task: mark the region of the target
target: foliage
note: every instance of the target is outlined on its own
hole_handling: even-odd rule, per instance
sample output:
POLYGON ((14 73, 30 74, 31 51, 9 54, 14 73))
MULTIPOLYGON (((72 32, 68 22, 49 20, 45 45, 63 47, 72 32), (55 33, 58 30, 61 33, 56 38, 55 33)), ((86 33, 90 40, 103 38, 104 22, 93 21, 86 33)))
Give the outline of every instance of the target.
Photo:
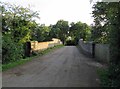
POLYGON ((65 44, 66 36, 67 38, 67 33, 69 28, 68 21, 61 20, 57 20, 59 21, 55 24, 57 25, 54 25, 52 29, 50 30, 55 33, 52 34, 52 36, 57 37, 64 43, 62 44, 65 44), (55 36, 55 34, 56 34, 56 35, 55 36))
POLYGON ((12 36, 6 35, 8 36, 3 36, 2 40, 2 44, 5 44, 3 45, 2 46, 2 63, 9 63, 7 62, 13 61, 20 60, 24 55, 23 45, 19 44, 15 42, 14 41, 11 37, 12 36))
POLYGON ((61 38, 59 37, 60 33, 60 28, 57 28, 56 25, 51 25, 49 26, 51 30, 50 33, 50 37, 57 38, 61 38))
POLYGON ((94 9, 93 14, 95 15, 93 15, 95 19, 95 25, 93 30, 94 32, 93 37, 94 41, 96 36, 96 40, 102 43, 109 43, 110 45, 110 62, 108 70, 108 73, 107 78, 109 78, 105 81, 109 84, 106 84, 107 86, 112 87, 120 87, 120 59, 119 61, 120 57, 120 22, 119 24, 120 18, 120 2, 107 2, 102 3, 98 2, 98 3, 94 5, 94 9), (105 35, 101 34, 104 33, 105 35), (102 24, 103 22, 103 26, 102 24))
POLYGON ((33 22, 32 18, 33 19, 34 17, 38 17, 38 13, 36 12, 32 12, 29 8, 25 8, 21 6, 12 5, 8 3, 6 3, 0 2, 0 9, 2 13, 2 35, 3 33, 2 38, 2 51, 3 55, 2 57, 3 63, 7 63, 11 61, 14 61, 19 60, 24 57, 24 48, 23 46, 25 42, 30 41, 31 35, 31 28, 30 30, 31 24, 29 24, 33 22))
POLYGON ((51 37, 55 37, 61 39, 61 41, 65 44, 71 44, 72 46, 72 44, 76 45, 77 44, 79 39, 81 38, 85 40, 90 40, 91 30, 90 25, 89 27, 86 23, 78 22, 76 23, 72 22, 69 27, 68 21, 60 20, 54 25, 51 25, 50 28, 51 28, 50 35, 51 37), (71 40, 67 40, 68 37, 71 37, 73 39, 71 40))
POLYGON ((80 38, 84 40, 90 40, 91 30, 90 25, 89 27, 86 23, 78 22, 76 23, 72 22, 71 25, 69 32, 69 35, 74 38, 74 41, 76 45, 77 43, 80 38))
POLYGON ((109 24, 107 14, 108 9, 107 5, 108 7, 108 3, 102 3, 98 2, 97 4, 94 4, 93 9, 94 9, 92 13, 94 18, 94 23, 95 23, 92 27, 92 40, 93 40, 97 43, 108 43, 109 39, 108 40, 109 36, 108 38, 109 33, 109 29, 108 22, 109 24))
POLYGON ((50 31, 51 31, 50 27, 42 25, 41 26, 37 25, 36 24, 36 28, 35 26, 33 33, 32 31, 32 36, 31 40, 36 40, 40 42, 47 41, 53 40, 52 39, 52 37, 50 35, 50 31))
POLYGON ((32 20, 33 17, 38 17, 38 13, 36 12, 32 12, 29 8, 25 8, 21 6, 12 5, 8 3, 0 3, 1 4, 2 18, 2 33, 5 34, 9 34, 7 33, 11 34, 12 38, 14 38, 15 42, 22 43, 23 43, 30 40, 30 31, 29 27, 30 29, 30 24, 29 24, 32 20))
POLYGON ((51 48, 49 48, 47 49, 36 53, 36 55, 34 55, 31 57, 26 58, 24 59, 18 60, 13 62, 13 61, 6 64, 3 64, 2 67, 2 71, 4 71, 17 66, 24 64, 29 61, 31 61, 31 60, 46 54, 56 49, 63 47, 63 45, 59 45, 55 46, 51 48))
POLYGON ((75 40, 67 40, 66 43, 67 46, 72 45, 76 45, 76 44, 75 40))
POLYGON ((101 86, 104 87, 109 87, 110 82, 109 84, 110 81, 107 80, 109 80, 108 75, 109 77, 109 73, 107 69, 105 69, 99 68, 98 70, 97 68, 97 73, 99 76, 101 82, 101 86))
POLYGON ((109 24, 110 28, 110 57, 111 61, 109 69, 110 76, 109 77, 111 81, 111 86, 115 87, 117 87, 115 86, 120 87, 120 59, 119 61, 120 57, 120 22, 119 24, 120 18, 120 2, 116 3, 109 3, 108 6, 109 6, 108 9, 109 7, 108 17, 110 25, 109 24))

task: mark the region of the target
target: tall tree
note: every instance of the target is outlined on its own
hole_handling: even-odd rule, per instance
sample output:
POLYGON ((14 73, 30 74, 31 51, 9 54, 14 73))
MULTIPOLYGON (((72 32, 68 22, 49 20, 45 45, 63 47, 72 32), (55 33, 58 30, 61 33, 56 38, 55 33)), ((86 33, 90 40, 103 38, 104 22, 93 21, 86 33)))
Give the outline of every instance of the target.
POLYGON ((65 43, 65 42, 68 32, 69 27, 68 22, 69 21, 59 20, 56 24, 56 28, 61 30, 59 32, 59 37, 63 43, 64 45, 65 43))
POLYGON ((75 38, 75 39, 77 43, 80 38, 84 40, 88 40, 90 37, 91 30, 90 26, 89 26, 85 23, 83 23, 79 21, 80 22, 74 23, 72 21, 71 26, 69 32, 70 30, 70 36, 74 38, 75 38))
POLYGON ((108 7, 108 2, 99 2, 96 4, 94 4, 93 9, 94 9, 92 13, 94 18, 94 23, 95 23, 93 27, 91 28, 93 29, 92 32, 92 38, 95 42, 100 43, 108 43, 109 39, 108 34, 109 36, 109 28, 108 30, 109 26, 108 27, 109 24, 108 19, 107 14, 108 16, 107 12, 109 8, 108 7))

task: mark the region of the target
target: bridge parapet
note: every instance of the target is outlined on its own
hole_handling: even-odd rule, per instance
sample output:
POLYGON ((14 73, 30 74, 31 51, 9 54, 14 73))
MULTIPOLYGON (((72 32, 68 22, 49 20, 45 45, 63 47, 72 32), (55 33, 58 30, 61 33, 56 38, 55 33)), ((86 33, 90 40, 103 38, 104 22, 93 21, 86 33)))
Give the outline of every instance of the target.
POLYGON ((92 50, 93 46, 93 43, 91 42, 86 42, 82 40, 84 39, 80 39, 78 45, 79 43, 79 46, 82 52, 87 55, 91 57, 93 57, 93 48, 92 50))
POLYGON ((55 47, 54 46, 62 44, 62 43, 59 39, 53 38, 52 41, 42 42, 35 41, 31 41, 31 50, 34 51, 38 51, 46 49, 51 47, 55 47))
POLYGON ((82 40, 84 39, 80 39, 78 43, 79 45, 80 50, 86 55, 93 58, 96 58, 96 60, 106 63, 108 63, 110 61, 109 58, 110 54, 109 56, 109 44, 95 44, 95 43, 91 41, 87 42, 82 40))

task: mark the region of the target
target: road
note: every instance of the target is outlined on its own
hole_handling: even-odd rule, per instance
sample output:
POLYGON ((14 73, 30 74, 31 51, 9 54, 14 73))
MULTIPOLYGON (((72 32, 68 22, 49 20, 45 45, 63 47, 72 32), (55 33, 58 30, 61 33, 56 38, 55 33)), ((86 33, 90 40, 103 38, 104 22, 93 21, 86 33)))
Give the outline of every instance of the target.
POLYGON ((99 85, 99 79, 96 72, 96 69, 102 66, 102 65, 96 62, 92 59, 85 56, 74 46, 65 46, 65 47, 58 49, 41 57, 36 58, 29 62, 25 64, 19 66, 15 68, 3 72, 3 87, 98 87, 99 85))

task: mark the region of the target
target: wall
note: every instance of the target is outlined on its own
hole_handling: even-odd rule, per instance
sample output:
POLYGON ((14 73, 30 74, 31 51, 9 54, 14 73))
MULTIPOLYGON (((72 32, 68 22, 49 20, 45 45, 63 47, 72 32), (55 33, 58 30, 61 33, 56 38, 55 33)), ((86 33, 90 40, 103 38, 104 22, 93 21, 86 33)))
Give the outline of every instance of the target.
POLYGON ((99 61, 101 61, 107 63, 109 62, 109 45, 107 44, 96 44, 95 47, 95 58, 99 61))
POLYGON ((43 50, 48 48, 53 47, 56 45, 62 44, 62 43, 59 39, 53 38, 52 40, 54 41, 41 42, 35 41, 31 41, 31 50, 34 51, 43 50))
POLYGON ((78 45, 79 43, 79 47, 82 52, 90 57, 94 56, 91 54, 93 54, 92 43, 93 42, 84 42, 83 39, 80 39, 78 45))
POLYGON ((94 57, 96 60, 106 63, 110 62, 109 61, 109 45, 107 44, 94 44, 91 42, 85 42, 81 39, 80 38, 78 45, 79 43, 79 47, 82 52, 90 57, 94 57))

